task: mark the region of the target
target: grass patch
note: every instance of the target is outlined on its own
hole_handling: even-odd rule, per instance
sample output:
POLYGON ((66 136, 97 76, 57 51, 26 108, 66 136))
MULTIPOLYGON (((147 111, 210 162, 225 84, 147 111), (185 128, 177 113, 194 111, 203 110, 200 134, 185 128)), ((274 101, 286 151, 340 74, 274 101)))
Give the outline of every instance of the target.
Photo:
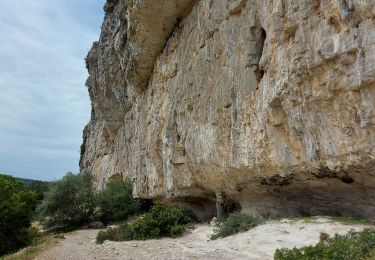
POLYGON ((55 238, 53 234, 46 234, 34 239, 31 244, 31 245, 13 254, 8 255, 3 257, 2 259, 5 260, 30 260, 34 259, 41 253, 54 246, 58 244, 59 240, 55 238))
MULTIPOLYGON (((370 224, 371 222, 368 218, 360 217, 337 216, 336 216, 322 216, 323 218, 327 218, 327 219, 349 225, 354 224, 370 224)), ((298 217, 290 218, 289 220, 294 222, 301 221, 304 223, 309 224, 313 223, 320 217, 318 216, 302 216, 298 217)))
POLYGON ((219 227, 214 230, 214 234, 211 235, 210 238, 212 240, 229 236, 236 233, 243 232, 247 231, 262 223, 260 220, 252 217, 243 213, 232 213, 225 222, 219 225, 219 227))
POLYGON ((338 216, 329 216, 331 217, 327 217, 331 220, 342 223, 343 224, 349 225, 354 224, 369 224, 371 223, 369 219, 368 218, 360 217, 356 217, 338 216))
POLYGON ((370 259, 370 257, 375 257, 375 229, 365 229, 359 232, 351 231, 344 235, 336 235, 332 237, 325 233, 320 235, 320 242, 314 246, 308 246, 300 248, 286 249, 277 249, 274 256, 274 260, 308 260, 312 259, 333 260, 349 260, 370 259))

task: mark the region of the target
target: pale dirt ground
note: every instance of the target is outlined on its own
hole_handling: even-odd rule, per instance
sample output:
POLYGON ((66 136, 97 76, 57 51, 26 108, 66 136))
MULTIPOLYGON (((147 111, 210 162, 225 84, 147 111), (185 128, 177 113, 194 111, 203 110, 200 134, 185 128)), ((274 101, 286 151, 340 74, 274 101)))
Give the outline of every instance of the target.
POLYGON ((322 217, 320 217, 310 223, 302 220, 292 220, 270 221, 247 232, 238 234, 225 238, 213 241, 209 241, 208 237, 212 232, 213 228, 208 225, 196 225, 194 229, 189 230, 184 236, 175 239, 171 238, 166 238, 155 240, 118 242, 106 241, 101 245, 95 244, 95 237, 99 230, 81 230, 65 235, 65 239, 61 240, 59 244, 43 253, 36 259, 41 260, 54 260, 67 259, 74 260, 97 259, 146 259, 233 259, 273 259, 273 254, 277 248, 288 247, 286 248, 299 247, 318 243, 320 232, 326 232, 332 235, 335 233, 343 234, 352 229, 361 230, 369 225, 353 224, 347 225, 322 217))

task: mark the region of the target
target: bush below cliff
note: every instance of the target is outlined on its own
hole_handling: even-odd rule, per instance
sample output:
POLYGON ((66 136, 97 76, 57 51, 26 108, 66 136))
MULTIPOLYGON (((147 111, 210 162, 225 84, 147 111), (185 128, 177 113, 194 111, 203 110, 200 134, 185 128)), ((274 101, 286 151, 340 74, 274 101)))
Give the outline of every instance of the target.
POLYGON ((367 259, 373 259, 375 256, 375 229, 365 229, 359 232, 351 231, 344 235, 340 235, 336 234, 332 237, 325 233, 321 233, 320 238, 320 242, 314 246, 308 246, 300 248, 286 249, 277 249, 274 258, 277 260, 297 260, 320 259, 338 260, 367 259))
POLYGON ((114 228, 109 228, 108 230, 99 232, 97 239, 97 243, 101 244, 106 240, 118 241, 137 240, 144 240, 162 237, 175 237, 181 235, 185 229, 185 224, 194 221, 194 217, 188 212, 180 208, 175 206, 159 205, 155 205, 149 212, 138 218, 131 224, 126 223, 114 228))
POLYGON ((262 223, 261 220, 252 217, 243 213, 232 213, 225 222, 221 224, 214 230, 214 234, 210 236, 210 239, 213 240, 220 238, 226 237, 240 232, 244 232, 249 230, 262 223))
POLYGON ((123 180, 121 179, 117 179, 109 182, 104 190, 98 194, 98 205, 100 209, 98 218, 104 223, 109 223, 109 222, 126 220, 129 216, 134 215, 139 213, 145 205, 139 200, 132 197, 132 182, 128 179, 123 180))

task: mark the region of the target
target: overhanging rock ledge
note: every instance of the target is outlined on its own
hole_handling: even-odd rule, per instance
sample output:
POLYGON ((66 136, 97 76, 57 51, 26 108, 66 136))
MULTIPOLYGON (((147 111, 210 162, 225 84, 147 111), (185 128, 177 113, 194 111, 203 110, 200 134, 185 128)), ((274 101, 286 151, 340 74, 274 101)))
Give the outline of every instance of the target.
POLYGON ((189 0, 107 0, 105 7, 106 14, 99 41, 94 44, 86 59, 89 76, 87 84, 92 104, 92 117, 85 129, 80 164, 81 170, 89 170, 95 177, 98 189, 102 188, 108 179, 129 176, 134 180, 134 195, 143 198, 157 198, 168 202, 177 202, 191 207, 203 217, 214 214, 216 195, 225 195, 226 210, 237 208, 254 215, 271 216, 288 216, 300 214, 339 214, 375 217, 375 2, 371 0, 307 0, 303 1, 287 0, 189 0))

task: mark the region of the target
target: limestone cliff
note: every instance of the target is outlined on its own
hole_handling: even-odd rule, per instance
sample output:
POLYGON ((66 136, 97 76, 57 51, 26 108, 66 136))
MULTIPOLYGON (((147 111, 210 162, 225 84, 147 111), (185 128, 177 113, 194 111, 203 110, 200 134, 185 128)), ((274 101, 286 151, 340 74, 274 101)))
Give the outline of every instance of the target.
POLYGON ((241 207, 244 212, 266 216, 305 214, 340 214, 375 216, 375 1, 371 0, 118 0, 108 0, 104 8, 106 13, 99 42, 95 42, 87 57, 87 66, 90 75, 87 84, 92 102, 92 117, 84 132, 80 167, 92 172, 100 189, 110 177, 129 176, 134 180, 134 196, 146 198, 156 198, 184 203, 209 216, 219 193, 234 207, 241 207))

